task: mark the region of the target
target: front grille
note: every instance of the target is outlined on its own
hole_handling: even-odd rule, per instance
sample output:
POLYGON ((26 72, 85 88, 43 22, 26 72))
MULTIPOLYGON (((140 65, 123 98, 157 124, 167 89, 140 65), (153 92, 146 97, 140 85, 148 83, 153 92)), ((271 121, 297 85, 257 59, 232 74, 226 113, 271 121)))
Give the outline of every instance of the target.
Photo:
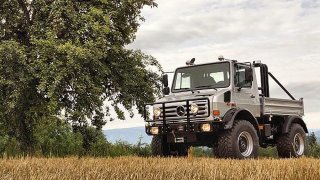
MULTIPOLYGON (((162 120, 163 118, 164 112, 165 114, 165 119, 167 123, 173 122, 171 123, 177 122, 181 123, 182 122, 186 122, 187 120, 187 104, 186 100, 181 102, 165 103, 165 110, 163 110, 163 107, 160 107, 160 108, 162 112, 159 120, 162 120), (185 113, 182 116, 178 115, 177 110, 177 109, 179 106, 183 107, 185 113)), ((204 119, 204 117, 208 117, 209 115, 209 103, 208 99, 205 99, 201 100, 190 100, 189 103, 189 110, 190 120, 197 120, 204 119), (195 115, 190 112, 190 108, 193 103, 197 104, 199 108, 199 110, 197 114, 195 114, 195 115)))

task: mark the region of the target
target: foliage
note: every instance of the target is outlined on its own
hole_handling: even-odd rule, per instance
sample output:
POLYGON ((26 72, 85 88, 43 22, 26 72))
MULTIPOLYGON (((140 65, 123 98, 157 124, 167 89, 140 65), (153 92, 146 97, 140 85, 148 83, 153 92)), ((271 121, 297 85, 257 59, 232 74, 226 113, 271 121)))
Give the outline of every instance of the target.
MULTIPOLYGON (((72 139, 71 134, 63 134, 56 137, 38 137, 45 132, 37 132, 36 127, 41 127, 54 117, 62 117, 76 129, 76 133, 81 133, 83 137, 88 138, 96 137, 89 127, 92 126, 99 131, 106 122, 105 117, 110 115, 109 111, 110 107, 114 107, 120 119, 124 119, 123 112, 119 105, 123 105, 133 116, 132 110, 136 106, 141 114, 143 103, 154 101, 155 96, 159 94, 160 82, 159 74, 162 68, 153 57, 144 54, 138 50, 132 50, 125 48, 133 41, 140 22, 144 20, 141 14, 141 10, 145 5, 153 7, 157 5, 151 0, 120 0, 116 1, 106 0, 81 1, 77 0, 5 0, 0 2, 0 131, 11 138, 15 138, 19 143, 23 152, 34 154, 38 143, 42 144, 41 148, 47 149, 45 144, 57 142, 59 138, 67 137, 72 139), (111 105, 103 102, 110 101, 111 105)), ((83 139, 85 151, 90 149, 92 139, 83 139)), ((65 127, 50 127, 48 131, 58 128, 66 128, 65 127)))
POLYGON ((320 144, 317 143, 317 139, 314 132, 312 132, 308 137, 309 150, 309 154, 307 154, 311 157, 313 157, 320 158, 320 144))
POLYGON ((81 154, 83 150, 82 146, 83 140, 81 134, 73 132, 69 124, 57 118, 49 118, 41 121, 42 123, 37 124, 35 128, 35 139, 37 143, 37 148, 38 152, 37 155, 44 156, 56 156, 61 157, 79 154, 81 154))
POLYGON ((139 145, 139 143, 132 145, 122 141, 119 141, 114 144, 110 144, 109 143, 107 156, 113 157, 126 156, 151 156, 151 150, 150 145, 139 145))
POLYGON ((309 150, 309 156, 311 157, 320 158, 320 145, 314 145, 316 146, 311 146, 309 150))
POLYGON ((191 147, 189 151, 190 155, 194 157, 214 157, 213 153, 211 148, 203 147, 191 147))
POLYGON ((20 149, 20 144, 18 140, 15 138, 11 138, 7 136, 1 136, 0 139, 1 143, 1 147, 0 156, 3 157, 18 157, 22 155, 23 155, 23 151, 22 153, 20 149))
MULTIPOLYGON (((114 143, 109 143, 101 132, 99 131, 91 131, 97 133, 96 140, 91 142, 90 149, 86 152, 82 147, 83 138, 80 133, 74 133, 71 129, 70 125, 57 119, 57 121, 48 121, 46 126, 50 128, 44 128, 36 134, 38 144, 37 147, 37 156, 56 157, 78 156, 81 157, 87 156, 98 157, 108 157, 133 156, 152 157, 151 148, 150 144, 142 143, 142 138, 139 138, 136 144, 130 144, 125 141, 118 141, 114 143), (51 124, 49 124, 54 122, 60 124, 56 126, 51 124)), ((16 139, 5 136, 0 136, 0 155, 3 157, 17 157, 22 156, 25 154, 19 150, 19 143, 16 139)), ((193 157, 206 157, 213 158, 214 156, 211 148, 205 147, 191 147, 188 156, 193 157)), ((264 158, 278 158, 276 147, 268 147, 266 148, 259 148, 259 157, 264 158)), ((318 158, 320 157, 320 145, 314 144, 313 146, 309 145, 309 152, 306 156, 318 158)), ((90 129, 94 130, 94 128, 90 129)))
POLYGON ((312 132, 308 135, 310 136, 307 136, 308 144, 311 146, 317 145, 317 140, 316 136, 314 132, 312 132))
POLYGON ((276 147, 268 147, 266 148, 260 148, 258 149, 259 157, 270 157, 274 158, 278 157, 278 155, 276 147))
MULTIPOLYGON (((36 140, 38 143, 35 149, 36 151, 36 156, 41 157, 66 157, 75 156, 82 157, 86 156, 99 157, 107 157, 130 156, 142 156, 144 157, 151 156, 151 149, 150 145, 145 143, 141 143, 141 139, 135 144, 130 144, 124 141, 118 141, 114 144, 107 142, 104 136, 99 134, 96 140, 91 145, 88 151, 84 151, 82 144, 83 138, 80 133, 74 133, 71 129, 69 124, 58 121, 52 121, 47 124, 50 128, 45 128, 36 132, 36 140), (54 126, 52 122, 61 124, 54 126)), ((20 146, 19 141, 13 138, 9 138, 8 136, 0 136, 0 157, 19 157, 27 155, 20 150, 20 146)))

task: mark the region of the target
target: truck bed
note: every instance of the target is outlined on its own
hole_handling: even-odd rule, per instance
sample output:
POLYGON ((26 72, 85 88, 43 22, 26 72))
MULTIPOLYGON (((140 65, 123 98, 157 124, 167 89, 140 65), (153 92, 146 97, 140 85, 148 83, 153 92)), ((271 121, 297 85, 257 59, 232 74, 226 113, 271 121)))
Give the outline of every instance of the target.
POLYGON ((303 116, 304 114, 304 110, 303 99, 298 100, 294 100, 280 99, 276 98, 262 97, 261 100, 261 110, 263 115, 298 115, 303 116))

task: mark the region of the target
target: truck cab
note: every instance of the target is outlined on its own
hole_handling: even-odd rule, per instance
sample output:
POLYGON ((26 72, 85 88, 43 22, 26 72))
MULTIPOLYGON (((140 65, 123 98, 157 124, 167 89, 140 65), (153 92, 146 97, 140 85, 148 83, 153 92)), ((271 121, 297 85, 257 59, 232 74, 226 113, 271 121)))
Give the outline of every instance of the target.
POLYGON ((161 156, 175 155, 182 156, 187 155, 188 148, 192 146, 207 146, 213 148, 213 152, 216 157, 237 158, 241 159, 257 157, 258 147, 277 146, 278 153, 280 157, 299 157, 305 154, 307 148, 306 139, 307 128, 302 118, 304 114, 303 99, 296 100, 268 70, 267 66, 259 62, 239 62, 235 60, 227 60, 222 57, 218 57, 219 61, 215 62, 195 65, 193 59, 187 63, 187 66, 180 67, 175 70, 172 87, 168 88, 168 75, 163 75, 163 94, 165 95, 154 103, 145 105, 146 134, 154 136, 151 144, 153 154, 161 156), (291 100, 270 98, 269 87, 269 75, 291 98, 291 100))

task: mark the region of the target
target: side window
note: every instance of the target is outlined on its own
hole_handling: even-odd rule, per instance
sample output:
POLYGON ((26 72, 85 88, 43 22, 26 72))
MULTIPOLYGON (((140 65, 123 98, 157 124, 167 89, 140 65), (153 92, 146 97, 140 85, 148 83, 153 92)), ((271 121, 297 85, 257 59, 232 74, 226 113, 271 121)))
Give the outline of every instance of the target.
POLYGON ((235 66, 235 75, 234 82, 236 87, 251 88, 252 84, 251 80, 250 82, 246 82, 245 79, 245 69, 251 68, 249 66, 241 65, 239 64, 235 66))
POLYGON ((178 73, 177 76, 175 84, 175 89, 179 89, 190 88, 190 75, 189 75, 185 73, 178 73))

